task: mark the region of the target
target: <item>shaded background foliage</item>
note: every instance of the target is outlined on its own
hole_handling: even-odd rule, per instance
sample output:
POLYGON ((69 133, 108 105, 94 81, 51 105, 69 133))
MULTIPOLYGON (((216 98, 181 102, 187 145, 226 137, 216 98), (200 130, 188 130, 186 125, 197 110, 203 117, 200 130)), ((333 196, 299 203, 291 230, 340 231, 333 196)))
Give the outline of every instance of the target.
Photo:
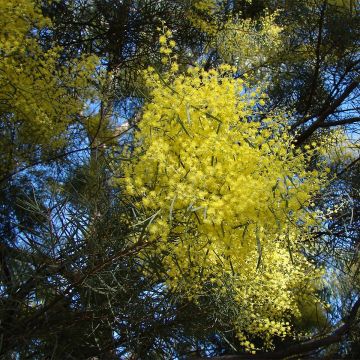
MULTIPOLYGON (((158 359, 216 356, 223 358, 252 358, 241 353, 230 320, 237 308, 219 295, 201 299, 198 303, 191 302, 144 275, 142 262, 136 256, 144 246, 152 246, 143 242, 143 231, 147 224, 143 216, 122 194, 122 190, 112 185, 111 178, 121 159, 123 143, 131 140, 131 133, 138 120, 136 114, 145 97, 140 71, 151 64, 161 71, 157 28, 164 23, 173 31, 180 65, 185 68, 202 60, 207 68, 216 67, 223 59, 212 41, 213 35, 195 26, 189 19, 189 10, 201 17, 207 16, 194 8, 196 1, 109 0, 59 1, 41 3, 43 13, 51 18, 53 26, 40 32, 40 42, 44 49, 62 45, 60 64, 84 55, 96 54, 101 60, 101 69, 113 72, 107 86, 95 84, 104 95, 93 107, 98 117, 80 113, 66 131, 66 144, 53 150, 39 144, 35 147, 23 143, 8 120, 8 113, 1 112, 1 165, 12 163, 1 176, 0 199, 0 262, 1 266, 0 309, 0 351, 2 358, 116 359, 121 358, 158 359), (20 165, 13 162, 14 152, 11 148, 28 155, 20 165)), ((259 19, 266 11, 280 10, 276 22, 283 27, 283 46, 267 61, 251 71, 266 70, 270 75, 270 105, 264 112, 284 108, 294 113, 289 124, 297 135, 297 146, 302 147, 315 138, 330 136, 334 128, 345 127, 353 139, 353 149, 359 148, 359 22, 358 3, 350 9, 327 1, 224 1, 217 14, 219 32, 226 18, 235 15, 242 19, 259 19)), ((319 201, 320 208, 346 197, 346 205, 329 220, 327 233, 313 233, 322 240, 313 261, 329 264, 335 276, 330 280, 328 296, 333 302, 329 320, 319 321, 311 311, 297 327, 311 332, 312 347, 299 345, 295 354, 308 353, 315 358, 330 357, 359 358, 358 317, 354 311, 350 323, 346 318, 359 295, 359 158, 349 162, 340 157, 331 167, 339 175, 319 201), (330 343, 315 343, 343 322, 350 325, 330 343)), ((285 357, 294 340, 287 338, 284 343, 277 343, 272 357, 285 357)), ((161 265, 154 259, 149 265, 156 269, 161 265)))

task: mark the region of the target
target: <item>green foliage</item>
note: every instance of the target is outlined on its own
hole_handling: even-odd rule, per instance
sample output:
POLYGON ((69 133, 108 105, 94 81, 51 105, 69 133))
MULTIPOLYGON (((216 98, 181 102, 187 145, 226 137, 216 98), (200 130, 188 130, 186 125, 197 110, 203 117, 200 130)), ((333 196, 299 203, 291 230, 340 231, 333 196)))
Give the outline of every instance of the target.
POLYGON ((276 358, 319 356, 356 358, 358 349, 359 265, 359 208, 358 127, 359 19, 356 6, 351 1, 167 0, 157 2, 145 0, 20 1, 0 0, 0 153, 0 274, 0 353, 2 358, 103 359, 131 358, 162 359, 227 355, 237 358, 276 358))

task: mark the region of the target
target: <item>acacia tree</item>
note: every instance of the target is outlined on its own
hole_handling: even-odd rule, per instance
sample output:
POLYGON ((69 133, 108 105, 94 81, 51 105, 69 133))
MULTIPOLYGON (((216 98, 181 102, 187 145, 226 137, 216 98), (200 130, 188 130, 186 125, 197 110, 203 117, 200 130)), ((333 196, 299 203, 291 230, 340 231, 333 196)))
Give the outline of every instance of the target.
MULTIPOLYGON (((335 133, 331 142, 323 140, 331 126, 356 123, 357 105, 351 101, 357 90, 357 15, 355 6, 344 7, 332 2, 222 1, 164 2, 140 1, 42 2, 42 11, 52 19, 52 26, 32 2, 3 1, 4 20, 1 45, 4 110, 1 114, 3 140, 2 216, 3 220, 1 254, 2 278, 2 353, 3 357, 61 358, 171 358, 197 352, 199 356, 238 353, 235 357, 281 358, 317 350, 338 342, 345 351, 347 344, 340 341, 354 328, 358 306, 356 280, 358 258, 357 207, 348 202, 335 212, 323 210, 336 204, 334 194, 350 194, 357 205, 356 181, 349 182, 349 170, 356 174, 354 152, 338 161, 333 149, 338 149, 339 137, 335 133), (345 303, 344 320, 333 334, 325 318, 326 288, 320 278, 325 261, 330 264, 335 279, 339 277, 335 265, 344 270, 342 294, 345 303), (291 339, 292 334, 310 330, 309 341, 291 339), (339 172, 339 181, 327 176, 324 168, 339 172), (99 56, 101 65, 95 73, 93 53, 99 56), (128 123, 119 127, 120 118, 129 118, 128 123), (141 70, 152 64, 144 76, 141 70)), ((329 288, 340 289, 335 280, 329 288)))

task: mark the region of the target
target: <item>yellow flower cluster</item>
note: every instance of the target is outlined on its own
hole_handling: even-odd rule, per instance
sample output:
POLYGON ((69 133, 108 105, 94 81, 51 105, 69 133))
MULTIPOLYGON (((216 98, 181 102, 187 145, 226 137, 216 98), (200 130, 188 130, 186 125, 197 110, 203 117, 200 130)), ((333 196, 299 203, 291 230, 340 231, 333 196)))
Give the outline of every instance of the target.
POLYGON ((214 35, 219 27, 217 19, 216 13, 221 12, 224 1, 208 0, 196 0, 192 2, 192 6, 190 7, 188 12, 187 17, 194 27, 204 32, 209 35, 214 35))
POLYGON ((290 316, 300 316, 296 298, 297 289, 304 287, 311 277, 321 276, 299 251, 304 245, 307 230, 315 221, 311 211, 311 197, 321 188, 323 180, 318 173, 306 170, 308 162, 317 149, 313 146, 305 153, 293 150, 292 138, 282 126, 279 114, 257 122, 258 92, 251 89, 240 79, 236 79, 230 66, 224 65, 217 70, 204 71, 198 68, 190 68, 187 74, 169 74, 161 77, 151 68, 146 73, 147 84, 151 92, 152 99, 145 107, 136 138, 135 160, 126 167, 124 184, 127 193, 137 199, 137 206, 149 216, 148 241, 156 241, 156 256, 161 257, 166 273, 161 275, 169 287, 180 289, 194 299, 210 291, 220 293, 226 290, 225 282, 231 281, 233 298, 239 305, 241 312, 233 321, 245 348, 255 352, 249 338, 258 336, 270 347, 272 337, 283 337, 291 331, 287 321, 290 316))
MULTIPOLYGON (((217 32, 214 38, 213 45, 218 51, 224 61, 233 64, 243 72, 256 69, 257 70, 261 66, 277 55, 282 43, 281 34, 282 28, 276 24, 277 13, 267 14, 256 21, 251 19, 244 20, 242 19, 231 19, 225 23, 221 30, 217 32)), ((264 79, 264 72, 260 75, 264 79)))
POLYGON ((50 21, 42 16, 40 11, 32 0, 0 0, 0 10, 1 14, 0 23, 0 86, 1 99, 0 112, 2 116, 6 115, 6 120, 18 125, 18 136, 23 139, 23 143, 49 144, 56 145, 56 137, 66 129, 74 114, 78 114, 83 108, 84 101, 89 95, 90 83, 97 61, 94 57, 83 58, 63 66, 59 66, 60 49, 55 47, 45 51, 39 43, 36 35, 41 28, 51 26, 50 21))
MULTIPOLYGON (((167 64, 172 63, 170 64, 178 66, 174 60, 176 60, 176 56, 171 54, 173 54, 173 49, 175 48, 176 44, 174 40, 172 38, 172 33, 164 24, 162 28, 158 28, 158 31, 160 31, 160 35, 159 39, 160 47, 159 51, 162 56, 161 59, 162 64, 166 65, 167 64)), ((177 71, 177 66, 176 69, 174 68, 173 70, 177 71)))

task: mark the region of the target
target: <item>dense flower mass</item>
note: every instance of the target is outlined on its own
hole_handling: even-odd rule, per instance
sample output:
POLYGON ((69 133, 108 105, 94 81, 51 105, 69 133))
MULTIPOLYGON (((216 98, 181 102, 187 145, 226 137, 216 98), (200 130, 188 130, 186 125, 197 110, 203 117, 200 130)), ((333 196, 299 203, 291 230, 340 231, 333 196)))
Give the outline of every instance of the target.
POLYGON ((305 258, 302 251, 308 230, 316 220, 311 211, 311 198, 320 188, 323 180, 317 173, 306 169, 315 148, 303 153, 293 150, 292 139, 281 125, 281 115, 273 116, 258 121, 257 112, 265 96, 261 91, 249 89, 244 81, 235 77, 231 68, 225 65, 218 70, 205 71, 198 68, 191 68, 186 75, 172 73, 162 77, 151 68, 146 73, 147 84, 151 90, 151 99, 145 108, 136 138, 135 160, 126 169, 126 192, 138 200, 137 206, 146 211, 149 217, 148 225, 149 239, 156 242, 156 254, 161 257, 166 273, 162 275, 169 286, 186 292, 195 300, 208 292, 226 292, 230 281, 234 300, 241 309, 239 316, 233 319, 239 338, 246 349, 254 351, 255 345, 249 340, 260 337, 270 346, 272 336, 284 336, 290 332, 287 319, 299 315, 298 294, 313 296, 314 286, 310 280, 321 275, 305 258))
POLYGON ((94 72, 97 61, 96 57, 91 56, 75 59, 70 63, 65 63, 60 60, 61 54, 61 48, 55 46, 44 49, 39 40, 40 31, 51 31, 51 21, 44 17, 34 1, 28 0, 0 0, 1 17, 0 22, 0 94, 2 99, 0 109, 0 113, 3 118, 16 125, 19 138, 24 138, 24 143, 38 142, 55 146, 59 134, 63 133, 73 118, 75 114, 79 114, 84 107, 84 102, 90 95, 91 76, 94 72))

